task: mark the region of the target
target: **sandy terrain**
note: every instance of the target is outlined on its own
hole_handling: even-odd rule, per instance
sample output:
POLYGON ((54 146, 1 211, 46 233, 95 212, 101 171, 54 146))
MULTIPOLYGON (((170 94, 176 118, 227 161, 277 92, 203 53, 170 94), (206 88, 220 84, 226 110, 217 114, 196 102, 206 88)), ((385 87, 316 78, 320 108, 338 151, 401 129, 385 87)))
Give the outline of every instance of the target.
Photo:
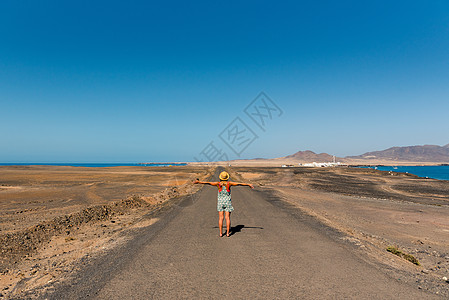
POLYGON ((120 167, 96 168, 46 166, 0 166, 0 298, 20 295, 21 291, 44 285, 53 280, 69 276, 79 266, 86 262, 94 255, 98 255, 126 240, 126 232, 144 226, 149 226, 158 220, 145 215, 171 204, 169 199, 195 192, 200 187, 189 183, 197 178, 206 179, 212 170, 205 167, 120 167))
POLYGON ((362 248, 367 255, 384 264, 408 273, 420 288, 429 290, 449 297, 449 283, 442 278, 449 278, 449 181, 423 179, 413 175, 365 169, 341 168, 241 168, 235 167, 231 169, 234 177, 251 182, 261 187, 273 190, 285 200, 319 219, 324 223, 345 233, 351 241, 362 248), (385 250, 393 245, 405 253, 410 254, 420 261, 419 267, 385 250))
MULTIPOLYGON (((169 205, 174 197, 195 192, 201 186, 189 184, 192 180, 198 177, 204 180, 214 169, 203 166, 171 167, 136 167, 90 168, 21 166, 17 167, 0 167, 0 244, 1 255, 0 298, 19 295, 24 291, 68 278, 79 268, 88 263, 92 256, 106 254, 108 250, 126 241, 135 229, 152 225, 158 219, 150 213, 169 205)), ((449 284, 442 279, 449 275, 449 182, 422 178, 413 175, 367 169, 341 168, 290 168, 268 167, 227 167, 233 180, 242 180, 253 183, 260 188, 272 191, 288 202, 320 220, 324 223, 345 233, 347 239, 359 247, 370 260, 406 273, 417 286, 437 294, 449 297, 449 284), (385 250, 391 245, 419 260, 419 267, 385 250)))
POLYGON ((131 195, 150 195, 161 191, 170 186, 178 186, 195 177, 202 168, 194 169, 183 167, 120 167, 98 168, 43 166, 0 166, 0 233, 2 234, 16 231, 63 214, 70 214, 92 205, 102 205, 126 198, 131 195))

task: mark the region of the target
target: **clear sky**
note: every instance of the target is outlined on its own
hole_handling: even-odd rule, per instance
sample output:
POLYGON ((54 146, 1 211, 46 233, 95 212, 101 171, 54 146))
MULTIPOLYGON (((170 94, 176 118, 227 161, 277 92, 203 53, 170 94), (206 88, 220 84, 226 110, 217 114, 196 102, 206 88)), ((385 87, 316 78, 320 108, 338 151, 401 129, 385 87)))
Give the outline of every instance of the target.
POLYGON ((107 162, 192 161, 211 141, 232 158, 277 157, 308 149, 343 156, 396 146, 449 143, 449 1, 131 1, 45 1, 4 0, 0 4, 0 162, 107 162), (228 149, 218 136, 238 116, 258 137, 238 156, 228 149), (244 109, 263 90, 282 111, 270 120, 263 131, 244 113, 244 109))

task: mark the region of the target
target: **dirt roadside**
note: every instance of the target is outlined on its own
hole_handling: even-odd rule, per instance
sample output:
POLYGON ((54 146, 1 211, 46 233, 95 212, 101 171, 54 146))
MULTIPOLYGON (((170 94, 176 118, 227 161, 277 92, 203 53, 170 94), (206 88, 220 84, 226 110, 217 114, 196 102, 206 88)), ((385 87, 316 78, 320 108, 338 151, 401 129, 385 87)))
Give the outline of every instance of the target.
POLYGON ((317 218, 325 224, 346 234, 347 239, 359 247, 365 256, 384 265, 408 274, 410 281, 415 282, 418 288, 425 289, 437 294, 449 297, 449 223, 449 182, 422 178, 413 175, 364 169, 342 168, 245 168, 235 167, 229 170, 234 177, 273 191, 284 200, 317 218), (394 247, 403 253, 415 257, 419 262, 419 266, 387 251, 387 247, 394 247))
POLYGON ((210 168, 192 167, 161 168, 145 167, 94 168, 48 167, 32 166, 34 167, 4 167, 0 175, 0 204, 2 208, 0 216, 0 299, 10 299, 19 296, 29 290, 42 287, 52 282, 67 280, 78 269, 95 256, 101 255, 110 249, 126 242, 130 232, 157 222, 157 218, 147 217, 152 213, 171 205, 171 199, 195 193, 200 187, 189 183, 197 178, 207 179, 214 170, 210 168))

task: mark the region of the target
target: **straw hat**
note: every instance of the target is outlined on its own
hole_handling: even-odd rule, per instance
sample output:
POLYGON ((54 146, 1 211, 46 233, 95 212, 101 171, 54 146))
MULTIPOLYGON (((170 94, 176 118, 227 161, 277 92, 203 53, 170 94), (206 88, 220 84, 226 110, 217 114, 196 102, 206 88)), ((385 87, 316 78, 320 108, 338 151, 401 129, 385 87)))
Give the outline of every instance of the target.
POLYGON ((226 172, 224 171, 220 173, 219 178, 221 180, 225 181, 229 179, 229 174, 226 172))

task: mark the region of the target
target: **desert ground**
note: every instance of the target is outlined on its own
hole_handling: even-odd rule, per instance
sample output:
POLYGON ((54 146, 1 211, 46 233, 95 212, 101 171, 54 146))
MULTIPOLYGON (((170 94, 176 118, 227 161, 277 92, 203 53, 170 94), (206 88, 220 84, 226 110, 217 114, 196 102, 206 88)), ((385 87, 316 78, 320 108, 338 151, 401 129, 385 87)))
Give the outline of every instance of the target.
POLYGON ((235 177, 273 191, 285 201, 315 217, 325 224, 346 234, 348 239, 363 249, 366 255, 383 264, 407 272, 420 288, 432 290, 439 294, 449 295, 449 270, 449 181, 420 178, 415 175, 366 169, 350 168, 325 168, 231 167, 235 177), (392 246, 420 261, 418 266, 385 250, 392 246))
MULTIPOLYGON (((159 217, 156 212, 176 203, 177 199, 196 193, 202 186, 190 184, 195 179, 207 180, 216 169, 208 166, 87 168, 36 166, 9 166, 0 168, 0 235, 1 263, 0 298, 19 298, 28 291, 50 286, 52 282, 67 280, 96 256, 107 255, 107 250, 124 243, 138 228, 154 226, 159 217)), ((274 194, 284 202, 301 210, 325 225, 341 232, 346 240, 358 247, 368 261, 378 267, 399 272, 418 288, 443 297, 449 297, 449 283, 444 278, 449 276, 449 181, 425 179, 412 175, 366 169, 340 167, 334 168, 309 168, 249 167, 229 166, 225 169, 230 172, 232 181, 244 181, 254 184, 258 190, 274 194), (390 247, 397 249, 396 255, 386 250, 390 247), (416 259, 419 265, 410 262, 410 257, 416 259)))
POLYGON ((79 264, 95 254, 126 240, 126 230, 151 225, 156 220, 142 217, 147 214, 164 207, 168 200, 197 191, 199 187, 189 184, 196 178, 204 179, 210 176, 211 169, 204 167, 115 167, 95 168, 60 166, 0 166, 0 298, 18 295, 23 291, 40 286, 72 272, 79 264))

